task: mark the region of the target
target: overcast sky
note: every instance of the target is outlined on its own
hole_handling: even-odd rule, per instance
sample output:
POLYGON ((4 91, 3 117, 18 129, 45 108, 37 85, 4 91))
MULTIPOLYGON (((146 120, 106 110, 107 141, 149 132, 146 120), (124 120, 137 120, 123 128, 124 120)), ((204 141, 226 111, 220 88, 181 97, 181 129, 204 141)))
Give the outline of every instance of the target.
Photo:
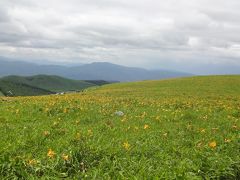
POLYGON ((198 71, 203 74, 205 66, 220 68, 223 72, 225 67, 229 71, 233 67, 240 67, 240 0, 0 0, 0 55, 15 58, 36 62, 47 60, 58 62, 81 63, 104 61, 130 66, 160 69, 175 69, 185 71, 198 71))

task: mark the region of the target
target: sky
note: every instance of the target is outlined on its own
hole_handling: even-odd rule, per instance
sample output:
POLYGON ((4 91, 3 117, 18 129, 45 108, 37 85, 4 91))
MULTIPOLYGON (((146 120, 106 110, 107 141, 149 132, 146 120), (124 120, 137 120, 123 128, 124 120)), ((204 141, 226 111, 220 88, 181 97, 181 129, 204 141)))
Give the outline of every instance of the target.
POLYGON ((103 62, 109 62, 129 66, 141 67, 153 69, 172 69, 194 73, 202 74, 227 73, 240 73, 240 0, 39 0, 0 0, 0 55, 7 57, 18 59, 23 59, 32 62, 46 62, 75 64, 80 63, 103 62))

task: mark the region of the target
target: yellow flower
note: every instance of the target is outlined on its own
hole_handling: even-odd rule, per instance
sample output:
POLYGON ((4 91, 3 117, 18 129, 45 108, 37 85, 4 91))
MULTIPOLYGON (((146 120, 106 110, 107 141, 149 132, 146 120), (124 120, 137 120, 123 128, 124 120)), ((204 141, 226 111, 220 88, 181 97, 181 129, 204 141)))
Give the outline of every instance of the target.
POLYGON ((215 132, 220 129, 218 128, 213 128, 211 129, 215 132))
POLYGON ((124 142, 123 145, 123 147, 127 150, 131 149, 130 148, 130 144, 128 142, 124 142))
POLYGON ((147 113, 145 112, 143 112, 143 114, 141 116, 142 119, 146 117, 147 113))
POLYGON ((121 121, 121 122, 125 122, 127 119, 125 116, 121 121))
POLYGON ((53 127, 57 127, 59 124, 59 122, 55 121, 53 123, 53 127))
POLYGON ((88 130, 88 135, 91 136, 93 135, 93 133, 91 129, 88 130))
POLYGON ((209 143, 209 147, 214 148, 218 145, 217 144, 216 141, 213 141, 209 143))
POLYGON ((201 134, 202 133, 205 133, 206 131, 206 130, 202 128, 203 129, 200 129, 201 134))
POLYGON ((149 125, 145 124, 144 127, 144 129, 148 129, 149 127, 149 125))
POLYGON ((80 140, 81 138, 81 134, 79 133, 77 133, 75 137, 76 140, 80 140))
POLYGON ((45 136, 49 136, 50 134, 50 132, 48 131, 44 131, 43 134, 45 136))
POLYGON ((238 128, 237 125, 233 125, 232 127, 233 129, 237 129, 238 128))
POLYGON ((166 137, 168 134, 169 133, 165 133, 162 135, 166 137))
POLYGON ((68 109, 66 108, 64 108, 63 113, 68 113, 68 109))
POLYGON ((54 158, 56 154, 52 149, 49 149, 47 155, 49 158, 54 158))
POLYGON ((232 142, 230 141, 232 140, 228 139, 223 140, 227 143, 232 142))
POLYGON ((35 165, 37 162, 35 159, 30 159, 32 160, 28 160, 27 164, 31 166, 35 165))
POLYGON ((68 161, 69 160, 69 156, 65 154, 62 154, 62 158, 64 161, 68 161))

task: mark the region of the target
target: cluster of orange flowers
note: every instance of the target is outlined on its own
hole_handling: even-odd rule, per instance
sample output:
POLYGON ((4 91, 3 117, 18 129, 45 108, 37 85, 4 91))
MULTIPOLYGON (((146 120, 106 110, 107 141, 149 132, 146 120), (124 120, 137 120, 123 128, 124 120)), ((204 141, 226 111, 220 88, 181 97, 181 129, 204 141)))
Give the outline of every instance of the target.
POLYGON ((47 155, 49 158, 54 158, 56 155, 56 153, 51 149, 49 149, 47 155))
MULTIPOLYGON (((56 157, 56 153, 51 149, 49 149, 47 153, 47 156, 51 159, 52 159, 56 157)), ((61 156, 64 161, 69 161, 70 159, 69 155, 65 154, 61 154, 63 155, 61 156)))

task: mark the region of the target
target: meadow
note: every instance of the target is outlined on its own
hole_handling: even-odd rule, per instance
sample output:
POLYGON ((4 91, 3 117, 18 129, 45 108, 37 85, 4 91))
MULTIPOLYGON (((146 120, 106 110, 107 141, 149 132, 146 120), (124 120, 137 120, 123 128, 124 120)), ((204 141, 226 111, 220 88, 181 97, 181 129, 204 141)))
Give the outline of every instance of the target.
POLYGON ((240 135, 239 131, 240 107, 240 76, 205 76, 153 81, 147 81, 128 83, 117 83, 87 90, 77 94, 40 96, 32 97, 0 97, 0 179, 57 179, 61 178, 72 179, 189 179, 240 179, 240 135))

